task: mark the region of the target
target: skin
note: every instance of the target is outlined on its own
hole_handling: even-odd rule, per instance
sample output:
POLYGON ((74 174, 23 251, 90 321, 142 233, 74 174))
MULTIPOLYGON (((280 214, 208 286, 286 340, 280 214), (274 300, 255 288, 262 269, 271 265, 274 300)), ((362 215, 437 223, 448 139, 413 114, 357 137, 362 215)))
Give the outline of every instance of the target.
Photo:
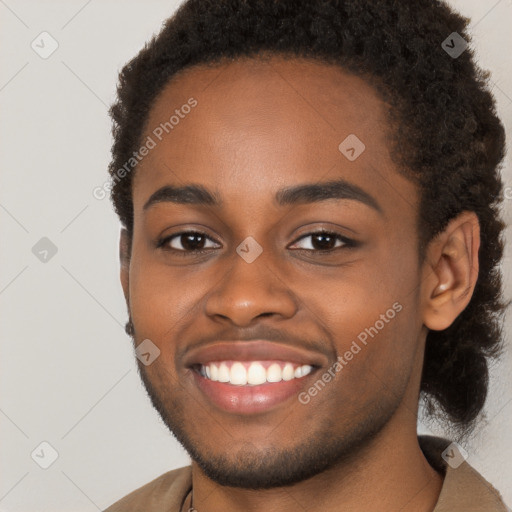
MULTIPOLYGON (((265 62, 253 59, 187 69, 172 79, 153 104, 143 138, 193 96, 199 104, 139 163, 133 183, 134 225, 132 244, 125 230, 121 237, 121 281, 135 330, 134 344, 148 338, 160 349, 160 356, 149 366, 138 365, 150 397, 169 427, 192 454, 193 504, 198 511, 277 511, 314 510, 433 511, 443 479, 428 463, 419 447, 416 430, 420 380, 427 329, 446 329, 469 303, 478 275, 479 224, 475 213, 463 212, 428 246, 425 261, 419 262, 417 247, 418 189, 399 174, 391 156, 385 104, 370 85, 336 67, 300 59, 285 60, 275 56, 265 62), (243 416, 222 411, 210 403, 194 385, 191 371, 180 364, 189 347, 206 340, 267 338, 277 332, 302 346, 315 347, 327 356, 328 364, 318 372, 319 377, 343 355, 361 332, 372 325, 397 301, 403 308, 306 406, 294 398, 265 413, 243 416), (353 198, 281 207, 272 202, 277 190, 287 186, 328 181, 342 177, 377 199, 382 214, 353 198), (163 185, 201 184, 222 197, 222 208, 160 202, 144 210, 147 199, 163 185), (207 255, 181 255, 157 246, 157 240, 185 230, 200 230, 213 240, 201 239, 207 255), (356 248, 341 243, 326 256, 311 233, 324 228, 360 242, 356 248), (337 148, 349 134, 356 134, 367 149, 352 163, 337 148), (237 254, 235 248, 250 235, 264 250, 250 265, 237 254), (258 480, 260 490, 218 484, 221 476, 238 475, 258 480), (285 474, 294 484, 272 486, 285 474)), ((171 247, 183 250, 183 238, 175 237, 171 247)))

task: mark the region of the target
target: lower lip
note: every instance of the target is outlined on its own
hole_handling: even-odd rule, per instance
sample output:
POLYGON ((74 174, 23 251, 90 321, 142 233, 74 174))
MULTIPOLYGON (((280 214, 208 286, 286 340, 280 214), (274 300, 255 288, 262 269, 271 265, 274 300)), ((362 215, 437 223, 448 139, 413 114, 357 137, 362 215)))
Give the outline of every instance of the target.
POLYGON ((221 409, 228 412, 240 414, 253 414, 267 411, 291 398, 293 395, 297 396, 304 387, 307 380, 315 372, 312 372, 306 376, 276 383, 267 383, 259 385, 245 386, 238 386, 211 380, 204 377, 197 372, 193 371, 194 378, 197 385, 211 402, 221 409))

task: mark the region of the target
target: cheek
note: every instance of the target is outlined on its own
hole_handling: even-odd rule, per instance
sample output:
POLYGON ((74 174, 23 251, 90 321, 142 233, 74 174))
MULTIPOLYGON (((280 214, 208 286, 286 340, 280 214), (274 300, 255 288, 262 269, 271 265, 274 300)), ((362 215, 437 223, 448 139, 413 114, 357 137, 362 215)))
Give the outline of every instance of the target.
POLYGON ((418 270, 414 250, 404 249, 398 256, 392 248, 384 248, 369 264, 369 259, 355 270, 345 269, 312 287, 304 287, 302 299, 312 313, 330 333, 335 344, 334 348, 342 366, 340 373, 344 379, 357 382, 361 393, 370 394, 378 388, 406 379, 414 360, 418 336, 421 325, 418 325, 418 270))
POLYGON ((199 288, 204 281, 198 281, 196 286, 196 280, 181 277, 167 267, 140 264, 130 271, 130 307, 133 320, 138 332, 147 336, 151 335, 157 338, 164 335, 168 335, 174 326, 179 326, 181 320, 197 310, 201 297, 205 293, 206 289, 199 288))
MULTIPOLYGON (((406 305, 399 301, 392 301, 392 296, 382 300, 357 302, 353 302, 339 314, 338 321, 332 325, 337 361, 331 369, 335 375, 335 384, 328 398, 334 400, 340 411, 359 411, 363 417, 375 407, 386 409, 389 405, 402 397, 408 385, 415 358, 415 341, 413 336, 411 323, 407 316, 411 314, 406 305)), ((328 402, 327 407, 333 407, 328 402)))

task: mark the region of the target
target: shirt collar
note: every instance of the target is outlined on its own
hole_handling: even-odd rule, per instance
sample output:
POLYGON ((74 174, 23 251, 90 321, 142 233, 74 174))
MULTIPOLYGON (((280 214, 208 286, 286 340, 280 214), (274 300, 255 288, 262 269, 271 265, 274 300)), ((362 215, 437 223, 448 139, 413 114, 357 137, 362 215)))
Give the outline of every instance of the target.
POLYGON ((441 492, 433 512, 450 512, 458 510, 469 512, 511 512, 505 505, 499 492, 471 466, 462 458, 458 456, 459 452, 456 444, 446 439, 433 436, 419 435, 418 440, 423 453, 430 465, 443 476, 444 480, 441 492), (451 464, 446 463, 449 459, 451 464))

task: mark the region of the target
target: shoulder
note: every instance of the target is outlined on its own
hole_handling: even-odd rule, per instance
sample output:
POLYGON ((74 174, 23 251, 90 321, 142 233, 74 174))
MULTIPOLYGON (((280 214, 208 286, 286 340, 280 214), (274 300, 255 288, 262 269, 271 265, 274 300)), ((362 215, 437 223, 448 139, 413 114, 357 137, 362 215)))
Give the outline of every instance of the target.
POLYGON ((152 512, 160 511, 164 509, 169 511, 178 510, 191 487, 191 467, 187 466, 167 472, 146 484, 138 488, 114 503, 103 512, 152 512))
POLYGON ((506 506, 500 493, 474 468, 466 461, 467 455, 463 447, 446 439, 432 436, 419 436, 418 439, 422 450, 430 465, 443 476, 443 486, 435 508, 433 512, 441 512, 457 510, 462 510, 466 512, 479 511, 488 511, 505 512, 509 510, 506 506))

